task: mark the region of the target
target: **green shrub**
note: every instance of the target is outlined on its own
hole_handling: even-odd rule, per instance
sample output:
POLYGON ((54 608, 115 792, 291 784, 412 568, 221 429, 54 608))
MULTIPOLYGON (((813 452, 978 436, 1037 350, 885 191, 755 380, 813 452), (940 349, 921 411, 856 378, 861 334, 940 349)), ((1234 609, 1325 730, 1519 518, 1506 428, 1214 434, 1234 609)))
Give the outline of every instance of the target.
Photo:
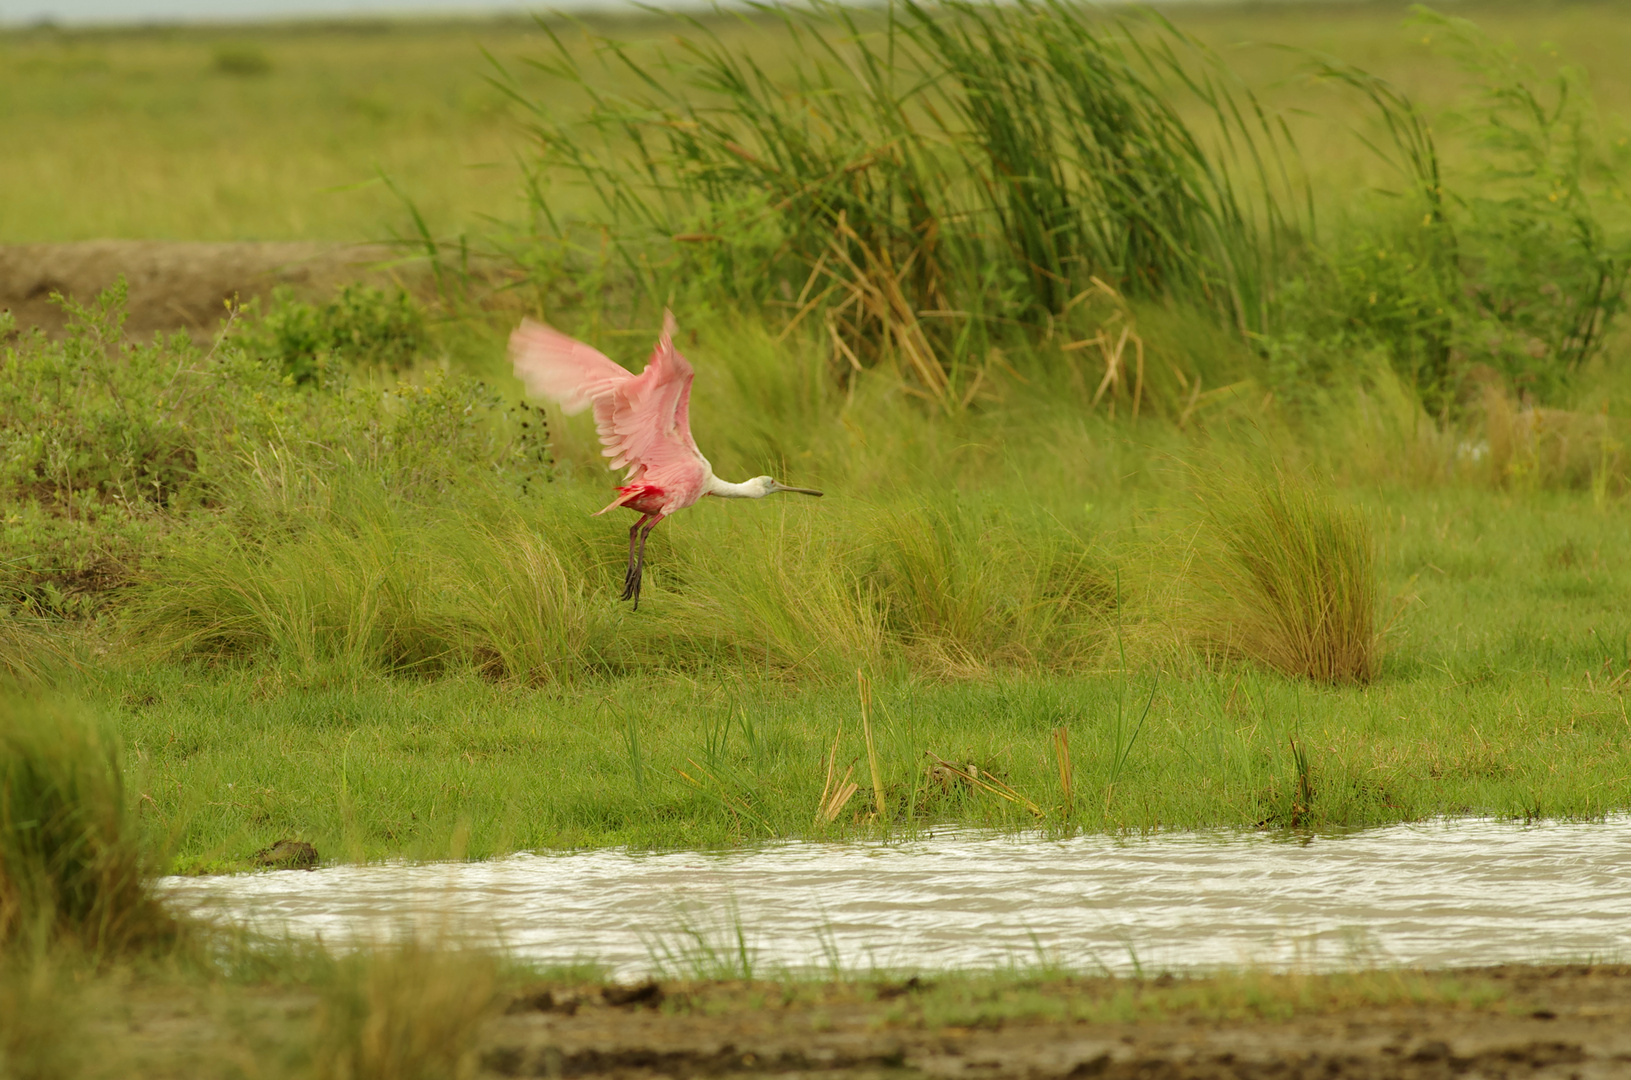
POLYGON ((1479 167, 1459 201, 1462 212, 1458 235, 1473 310, 1479 318, 1463 335, 1469 354, 1483 353, 1497 368, 1542 397, 1552 397, 1560 384, 1603 348, 1606 332, 1623 307, 1631 261, 1631 242, 1619 180, 1631 158, 1622 147, 1608 148, 1598 132, 1584 71, 1565 64, 1548 80, 1517 58, 1514 47, 1497 45, 1468 21, 1420 11, 1415 22, 1458 61, 1478 90, 1457 120, 1478 151, 1479 167), (1604 218, 1604 205, 1621 204, 1617 219, 1604 218))
MULTIPOLYGON (((1322 72, 1369 95, 1392 135, 1392 160, 1409 182, 1405 213, 1377 208, 1344 224, 1331 243, 1287 266, 1279 330, 1313 346, 1300 351, 1317 358, 1380 346, 1435 415, 1454 406, 1463 378, 1478 365, 1493 368, 1533 398, 1556 399, 1583 365, 1600 354, 1623 307, 1631 270, 1631 232, 1618 179, 1628 161, 1624 145, 1611 147, 1598 131, 1583 73, 1565 65, 1549 81, 1467 21, 1418 8, 1412 25, 1457 59, 1475 93, 1468 104, 1433 123, 1396 90, 1357 69, 1321 65, 1322 72), (1477 167, 1466 176, 1444 176, 1436 144, 1447 134, 1470 142, 1477 167)), ((1325 375, 1317 361, 1280 382, 1292 386, 1296 377, 1325 375)))
POLYGON ((347 284, 330 302, 312 303, 298 299, 288 287, 275 289, 267 313, 249 323, 240 339, 249 355, 266 361, 298 383, 321 382, 346 366, 378 367, 390 372, 403 372, 422 357, 431 344, 423 312, 405 291, 388 292, 363 284, 347 284))
POLYGON ((243 44, 220 45, 213 54, 212 67, 216 73, 239 77, 254 77, 269 74, 273 66, 269 56, 259 47, 243 44))
POLYGON ((170 932, 172 925, 149 893, 137 832, 127 804, 115 745, 101 726, 78 708, 62 701, 0 697, 0 944, 22 938, 41 942, 64 938, 94 951, 116 951, 170 932))
MULTIPOLYGON (((302 384, 283 367, 305 355, 263 357, 246 350, 228 331, 205 353, 182 334, 138 344, 123 334, 126 290, 122 280, 87 306, 66 299, 67 332, 59 341, 37 334, 0 342, 0 603, 26 616, 81 617, 97 614, 183 524, 230 509, 249 530, 278 525, 336 470, 367 474, 389 492, 434 498, 472 474, 519 486, 552 474, 547 427, 535 416, 503 411, 496 393, 476 380, 434 370, 420 382, 352 377, 302 384)), ((405 364, 413 356, 412 319, 391 323, 392 305, 372 306, 350 290, 331 309, 342 313, 323 325, 323 340, 350 360, 405 364), (345 313, 386 312, 375 321, 345 313)))
POLYGON ((202 357, 181 337, 139 346, 124 339, 126 288, 123 278, 89 305, 62 299, 68 318, 66 333, 59 341, 37 335, 5 344, 0 360, 0 492, 64 505, 72 501, 166 506, 195 495, 200 463, 194 423, 212 404, 197 366, 202 357))

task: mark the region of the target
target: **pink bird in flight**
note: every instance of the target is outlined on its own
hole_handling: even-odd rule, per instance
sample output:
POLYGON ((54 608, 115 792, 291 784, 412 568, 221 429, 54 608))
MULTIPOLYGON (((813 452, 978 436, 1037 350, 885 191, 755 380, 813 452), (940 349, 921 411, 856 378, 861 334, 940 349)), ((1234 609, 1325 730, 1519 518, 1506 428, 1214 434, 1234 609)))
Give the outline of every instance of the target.
POLYGON ((710 495, 728 498, 759 498, 781 491, 821 497, 821 491, 784 485, 765 475, 736 484, 718 479, 696 445, 689 430, 688 405, 694 370, 673 345, 676 321, 666 309, 661 335, 647 366, 637 377, 595 349, 528 318, 510 337, 509 352, 514 371, 530 393, 556 401, 569 416, 592 406, 597 430, 610 469, 629 468, 617 498, 596 515, 623 506, 642 515, 629 532, 629 561, 622 598, 638 606, 646 538, 662 519, 710 495))

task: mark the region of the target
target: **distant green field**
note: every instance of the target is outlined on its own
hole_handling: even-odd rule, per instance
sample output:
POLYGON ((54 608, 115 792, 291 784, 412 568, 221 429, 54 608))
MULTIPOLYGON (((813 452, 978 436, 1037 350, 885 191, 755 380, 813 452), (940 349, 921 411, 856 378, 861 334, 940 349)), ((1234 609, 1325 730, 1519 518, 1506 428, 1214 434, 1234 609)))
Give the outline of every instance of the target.
MULTIPOLYGON (((360 21, 349 23, 115 32, 13 31, 0 38, 0 243, 49 242, 109 237, 187 240, 381 239, 409 226, 402 204, 378 180, 382 172, 402 187, 439 236, 479 231, 488 217, 512 218, 523 209, 516 156, 525 144, 505 97, 485 81, 492 70, 484 49, 564 115, 583 109, 582 96, 524 66, 547 53, 547 37, 529 21, 453 23, 360 21)), ((1405 4, 1323 4, 1164 8, 1177 24, 1213 46, 1270 103, 1308 115, 1292 123, 1323 192, 1385 176, 1347 131, 1372 124, 1353 99, 1291 78, 1303 61, 1271 44, 1324 51, 1379 74, 1432 109, 1453 101, 1463 85, 1452 64, 1403 28, 1405 4)), ((1584 66, 1604 115, 1622 122, 1631 112, 1631 78, 1621 60, 1631 46, 1631 27, 1612 4, 1460 4, 1453 8, 1540 62, 1557 55, 1584 66)), ((717 19, 710 22, 728 42, 747 42, 773 69, 790 44, 771 23, 717 19)), ((655 21, 632 20, 611 29, 645 56, 668 44, 669 31, 655 21)), ((551 24, 570 45, 578 40, 567 25, 551 24)))

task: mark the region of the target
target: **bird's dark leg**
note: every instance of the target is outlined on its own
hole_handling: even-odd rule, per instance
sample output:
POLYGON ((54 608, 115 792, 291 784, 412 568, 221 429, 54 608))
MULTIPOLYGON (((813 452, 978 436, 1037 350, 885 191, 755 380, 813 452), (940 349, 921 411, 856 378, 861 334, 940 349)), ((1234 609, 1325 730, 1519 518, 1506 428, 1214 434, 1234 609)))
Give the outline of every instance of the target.
POLYGON ((647 520, 650 515, 642 515, 631 528, 629 532, 629 552, 627 569, 625 579, 625 588, 620 599, 627 600, 637 593, 637 542, 639 529, 647 520))
POLYGON ((636 526, 639 530, 638 544, 623 598, 633 600, 633 610, 637 611, 643 571, 643 559, 646 542, 652 529, 662 520, 662 515, 654 514, 642 519, 636 526))

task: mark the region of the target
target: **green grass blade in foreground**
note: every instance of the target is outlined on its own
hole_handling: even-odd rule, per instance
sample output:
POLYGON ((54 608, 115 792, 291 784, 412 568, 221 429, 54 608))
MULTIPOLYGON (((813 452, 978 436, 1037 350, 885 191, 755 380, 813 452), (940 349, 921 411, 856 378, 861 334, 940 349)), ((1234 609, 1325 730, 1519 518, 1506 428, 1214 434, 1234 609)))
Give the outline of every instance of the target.
POLYGON ((20 940, 41 945, 66 939, 93 953, 114 953, 171 933, 174 926, 150 896, 138 830, 127 803, 115 738, 88 710, 62 699, 27 699, 12 695, 0 698, 0 945, 20 940))

